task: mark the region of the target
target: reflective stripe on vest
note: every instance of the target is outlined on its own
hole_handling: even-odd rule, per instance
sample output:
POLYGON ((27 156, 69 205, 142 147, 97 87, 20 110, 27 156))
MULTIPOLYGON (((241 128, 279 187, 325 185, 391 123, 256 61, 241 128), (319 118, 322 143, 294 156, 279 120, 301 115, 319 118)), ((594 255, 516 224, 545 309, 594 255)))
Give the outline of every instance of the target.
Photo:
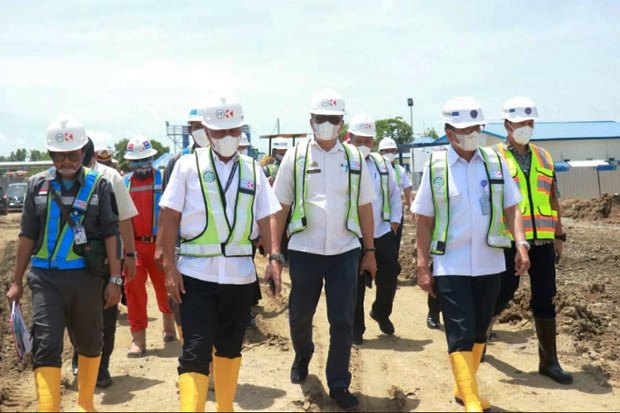
POLYGON ((160 206, 159 205, 162 194, 162 173, 157 169, 153 168, 153 184, 138 187, 132 186, 132 179, 133 173, 127 174, 124 178, 124 183, 130 192, 153 191, 153 212, 152 235, 157 235, 158 219, 160 206))
MULTIPOLYGON (((311 162, 310 142, 297 144, 295 148, 294 179, 294 203, 292 210, 291 219, 287 231, 289 237, 293 234, 304 230, 307 226, 307 222, 304 203, 307 195, 308 179, 308 166, 311 162)), ((362 168, 361 155, 357 148, 348 144, 343 144, 348 164, 348 181, 349 185, 348 192, 348 205, 346 223, 346 228, 360 238, 362 237, 359 221, 358 206, 362 168)))
POLYGON ((384 157, 377 153, 371 153, 370 156, 371 159, 374 163, 380 175, 381 184, 382 200, 382 216, 383 220, 389 222, 391 218, 391 211, 389 191, 389 173, 388 168, 391 167, 388 162, 384 157))
MULTIPOLYGON (((557 212, 551 208, 551 191, 553 186, 554 164, 550 155, 546 150, 530 143, 531 159, 529 177, 526 177, 511 151, 507 147, 505 142, 495 146, 496 151, 505 159, 511 175, 520 188, 523 198, 520 204, 525 230, 525 236, 527 240, 554 239, 557 222, 557 212)), ((512 234, 509 235, 513 239, 512 234)))
POLYGON ((238 165, 239 169, 237 194, 234 213, 234 221, 230 224, 225 209, 225 194, 222 193, 220 181, 215 167, 212 149, 210 147, 197 149, 195 153, 197 170, 201 184, 206 210, 206 224, 202 233, 192 240, 181 240, 180 255, 198 257, 211 257, 223 255, 228 257, 239 256, 252 256, 252 243, 250 239, 254 221, 253 211, 257 178, 254 158, 239 154, 238 165))
MULTIPOLYGON (((449 222, 448 157, 448 150, 441 150, 431 153, 430 174, 429 174, 435 213, 435 223, 433 231, 430 252, 435 255, 441 255, 445 254, 449 222)), ((507 248, 511 245, 504 222, 503 206, 504 190, 504 179, 499 155, 493 150, 489 148, 479 148, 482 155, 489 184, 489 194, 491 209, 491 213, 487 238, 487 243, 490 247, 499 248, 507 248)))
MULTIPOLYGON (((32 267, 52 270, 85 269, 84 258, 76 254, 73 249, 75 239, 73 231, 67 223, 60 227, 61 217, 61 209, 53 199, 51 192, 47 190, 47 210, 43 241, 41 246, 32 259, 32 267)), ((86 212, 94 193, 96 185, 102 175, 91 169, 84 168, 84 185, 80 188, 72 206, 71 217, 76 225, 82 225, 86 212)), ((60 196, 61 187, 58 181, 55 179, 48 182, 60 196)))
POLYGON ((401 170, 399 166, 400 165, 393 165, 393 169, 394 169, 396 183, 399 188, 401 188, 402 174, 401 170))

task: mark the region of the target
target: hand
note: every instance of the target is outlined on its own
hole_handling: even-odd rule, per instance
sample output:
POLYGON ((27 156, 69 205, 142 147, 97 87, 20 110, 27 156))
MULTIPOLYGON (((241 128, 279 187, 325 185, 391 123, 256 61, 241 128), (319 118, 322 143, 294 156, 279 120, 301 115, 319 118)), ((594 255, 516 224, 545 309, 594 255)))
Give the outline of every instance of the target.
POLYGON ((270 176, 268 178, 268 183, 271 185, 269 186, 273 186, 275 179, 274 177, 270 176))
POLYGON ((400 224, 398 223, 393 222, 389 225, 391 225, 391 229, 394 234, 396 234, 398 231, 400 224))
POLYGON ((265 270, 265 274, 264 279, 266 283, 271 279, 273 280, 275 287, 274 297, 278 297, 282 290, 281 279, 282 266, 280 262, 276 260, 272 260, 267 266, 265 270))
POLYGON ((366 252, 360 264, 359 269, 359 275, 363 274, 365 270, 370 273, 373 280, 374 280, 376 276, 377 266, 376 262, 375 253, 371 251, 372 252, 366 252))
POLYGON ((105 301, 104 308, 108 308, 118 304, 121 298, 121 286, 112 283, 108 283, 105 290, 104 297, 105 301))
POLYGON ((180 304, 182 301, 181 294, 185 294, 184 282, 182 276, 174 264, 171 268, 167 268, 165 272, 165 286, 168 293, 175 303, 180 304))
POLYGON ((521 247, 517 247, 517 252, 515 256, 515 267, 516 271, 515 275, 520 276, 529 270, 530 266, 529 254, 529 250, 524 246, 519 246, 521 247))
POLYGON ((437 298, 433 287, 434 283, 434 279, 431 273, 428 265, 421 265, 417 267, 418 284, 422 290, 430 294, 433 298, 437 298))
POLYGON ((136 272, 136 262, 135 258, 130 257, 126 257, 123 262, 123 272, 127 282, 131 281, 134 279, 136 272))
POLYGON ((9 290, 6 295, 10 305, 13 301, 19 303, 23 293, 23 287, 21 283, 13 282, 9 290))
POLYGON ((555 239, 554 246, 554 247, 556 254, 556 263, 558 263, 562 257, 563 253, 563 241, 559 239, 555 239))
POLYGON ((161 246, 156 244, 154 256, 155 263, 158 268, 162 271, 164 271, 163 262, 163 251, 161 247, 161 246))

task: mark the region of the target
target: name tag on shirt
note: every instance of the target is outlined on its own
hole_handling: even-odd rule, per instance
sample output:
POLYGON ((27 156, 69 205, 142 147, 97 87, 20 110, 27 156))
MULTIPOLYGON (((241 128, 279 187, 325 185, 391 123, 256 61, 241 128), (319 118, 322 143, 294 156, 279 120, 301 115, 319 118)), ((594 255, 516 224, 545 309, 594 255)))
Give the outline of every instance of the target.
POLYGON ((72 228, 73 229, 75 245, 82 245, 87 243, 87 239, 85 229, 82 225, 77 225, 72 228))
POLYGON ((491 211, 491 205, 488 192, 483 192, 480 197, 479 199, 482 215, 486 216, 490 215, 491 211))
POLYGON ((321 171, 321 170, 316 162, 312 162, 308 167, 307 173, 310 174, 320 173, 321 171))

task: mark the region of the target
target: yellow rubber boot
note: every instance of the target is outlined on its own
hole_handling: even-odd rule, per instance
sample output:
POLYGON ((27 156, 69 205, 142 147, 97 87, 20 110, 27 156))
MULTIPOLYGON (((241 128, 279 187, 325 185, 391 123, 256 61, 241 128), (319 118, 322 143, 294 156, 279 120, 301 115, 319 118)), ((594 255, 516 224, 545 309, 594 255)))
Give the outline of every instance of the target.
POLYGON ((213 361, 215 370, 217 374, 215 378, 215 387, 216 409, 217 412, 233 412, 233 402, 235 397, 241 361, 241 357, 239 357, 232 359, 215 356, 213 361))
MULTIPOLYGON (((485 345, 484 343, 475 343, 473 347, 472 353, 473 357, 473 365, 474 377, 477 373, 481 362, 482 355, 484 351, 485 345)), ((483 409, 486 410, 491 408, 491 404, 487 399, 483 398, 478 394, 478 398, 483 409)), ((455 399, 458 403, 463 404, 463 399, 455 383, 454 390, 454 395, 455 399)))
POLYGON ((60 411, 60 393, 61 369, 54 367, 41 367, 34 370, 35 381, 38 405, 38 412, 56 412, 60 411))
POLYGON ((483 410, 477 395, 478 393, 477 385, 475 375, 473 369, 473 356, 472 352, 454 352, 449 355, 453 373, 458 389, 463 398, 462 398, 466 412, 482 412, 483 410))
POLYGON ((93 357, 88 357, 79 355, 78 362, 78 374, 77 378, 78 382, 78 412, 95 412, 94 401, 94 392, 98 374, 101 356, 93 357))
POLYGON ((179 377, 178 381, 180 404, 180 412, 204 412, 207 398, 207 389, 209 380, 209 376, 193 372, 181 374, 179 377))

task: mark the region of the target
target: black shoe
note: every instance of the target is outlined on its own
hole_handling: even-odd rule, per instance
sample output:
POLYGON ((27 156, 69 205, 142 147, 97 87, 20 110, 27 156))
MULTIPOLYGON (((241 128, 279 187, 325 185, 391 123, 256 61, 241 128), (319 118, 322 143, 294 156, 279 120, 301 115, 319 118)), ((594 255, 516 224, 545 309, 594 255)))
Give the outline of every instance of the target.
POLYGON ((346 411, 355 409, 359 406, 359 402, 356 396, 350 393, 348 389, 344 388, 337 388, 330 391, 330 398, 332 398, 340 408, 346 411))
POLYGON ((440 327, 439 315, 429 312, 427 316, 427 321, 426 319, 427 327, 430 329, 439 329, 440 327))
POLYGON ((96 387, 101 388, 105 388, 109 387, 112 383, 113 382, 110 374, 107 368, 100 368, 98 374, 96 383, 96 387))
POLYGON ((74 348, 74 351, 72 359, 72 372, 74 376, 77 376, 78 372, 78 354, 76 350, 74 348))
POLYGON ((290 376, 291 382, 295 384, 299 384, 304 383, 308 375, 308 366, 311 358, 305 358, 296 356, 294 361, 291 367, 290 376))
POLYGON ((363 339, 363 333, 359 333, 355 332, 353 334, 353 344, 358 345, 362 345, 364 340, 363 339))
POLYGON ((391 321, 387 318, 383 319, 379 319, 375 317, 373 312, 371 309, 370 316, 370 317, 374 319, 379 325, 380 329, 383 333, 387 335, 391 335, 394 334, 395 330, 394 326, 391 321))

